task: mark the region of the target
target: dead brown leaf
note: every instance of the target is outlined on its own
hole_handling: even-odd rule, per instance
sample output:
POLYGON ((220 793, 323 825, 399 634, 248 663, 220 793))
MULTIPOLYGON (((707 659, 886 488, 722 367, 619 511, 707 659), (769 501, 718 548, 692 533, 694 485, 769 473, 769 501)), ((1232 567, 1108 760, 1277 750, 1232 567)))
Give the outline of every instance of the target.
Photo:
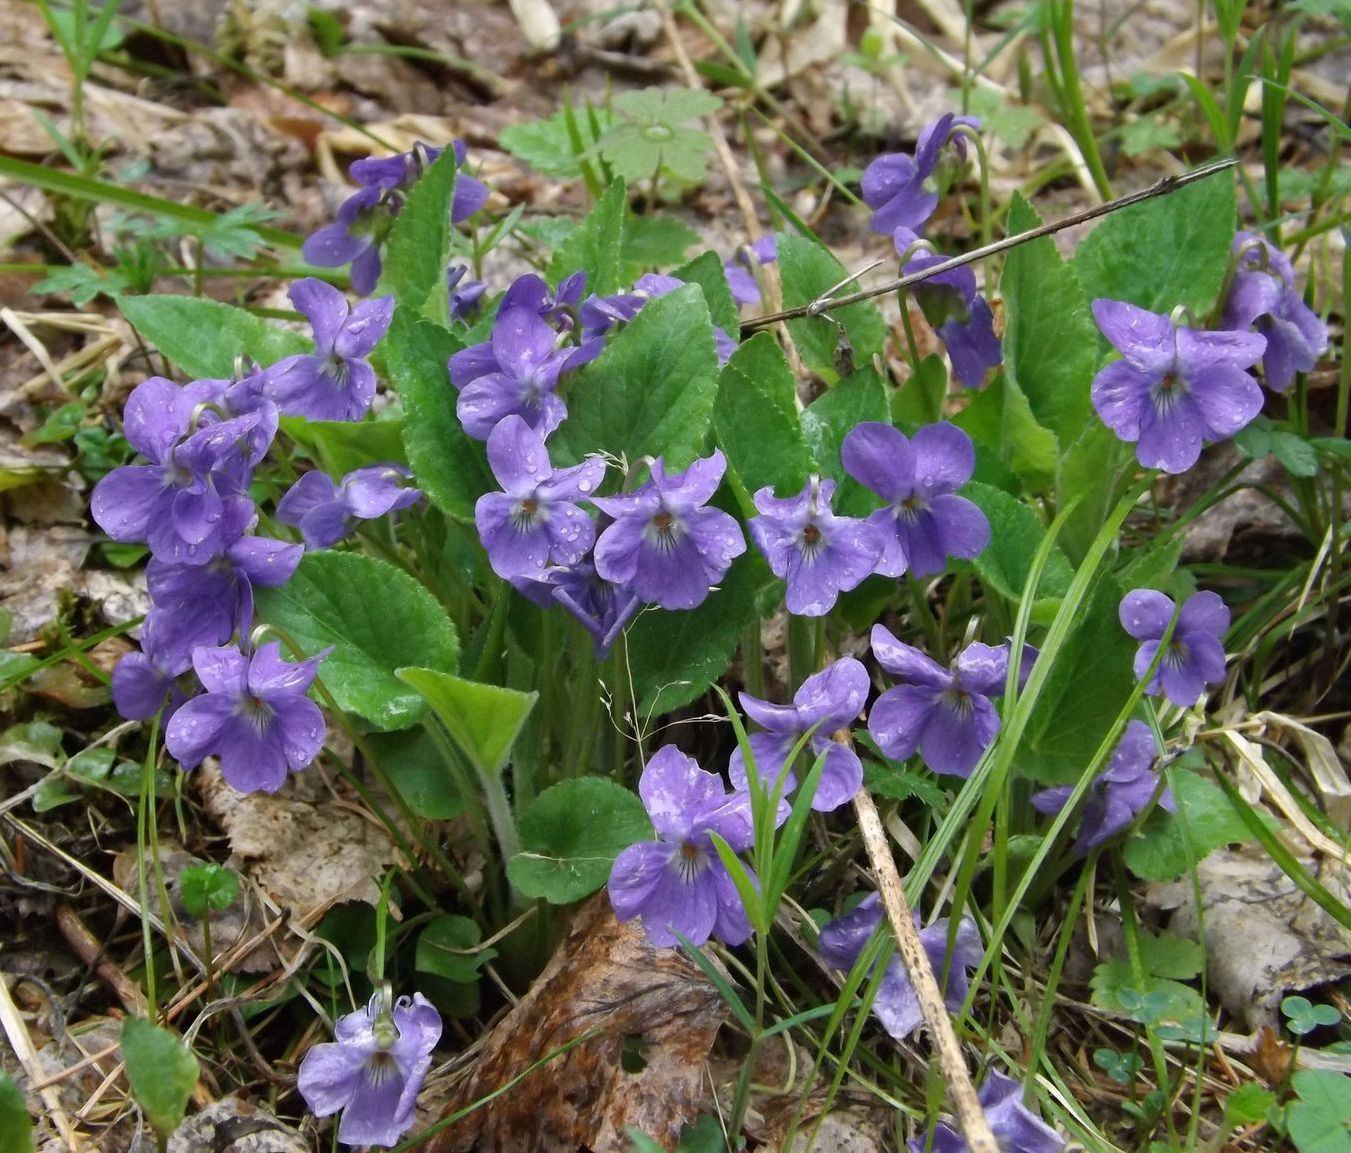
POLYGON ((225 783, 213 761, 194 771, 206 811, 228 833, 233 865, 256 881, 278 906, 307 921, 317 910, 345 901, 379 902, 380 895, 378 879, 399 856, 386 831, 373 820, 325 795, 317 772, 294 774, 277 794, 241 794, 225 783))
POLYGON ((557 1048, 592 1030, 595 1035, 547 1064, 437 1137, 431 1153, 574 1153, 583 1147, 597 1153, 626 1153, 632 1146, 624 1131, 631 1125, 673 1150, 683 1126, 699 1113, 704 1062, 728 1010, 717 992, 692 963, 675 950, 652 947, 636 923, 619 924, 602 893, 580 908, 566 937, 530 991, 490 1033, 472 1073, 447 1111, 461 1108, 495 1091, 557 1048), (626 1072, 624 1053, 639 1053, 645 1064, 639 1071, 626 1072))

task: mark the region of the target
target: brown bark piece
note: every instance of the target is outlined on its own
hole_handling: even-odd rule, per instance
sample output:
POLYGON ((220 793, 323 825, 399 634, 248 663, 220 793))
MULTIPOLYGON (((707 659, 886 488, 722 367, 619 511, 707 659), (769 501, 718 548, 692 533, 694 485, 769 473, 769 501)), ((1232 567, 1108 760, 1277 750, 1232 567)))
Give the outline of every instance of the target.
POLYGON ((489 1034, 475 1069, 446 1110, 451 1113, 497 1090, 546 1055, 590 1030, 597 1034, 558 1057, 435 1138, 432 1153, 578 1153, 619 1153, 632 1147, 624 1129, 634 1126, 669 1149, 675 1149, 682 1126, 698 1115, 705 1058, 727 1013, 719 994, 694 965, 677 951, 651 946, 638 923, 618 923, 604 894, 598 894, 579 910, 563 942, 528 993, 489 1034), (625 1072, 620 1059, 626 1048, 647 1062, 639 1072, 625 1072))

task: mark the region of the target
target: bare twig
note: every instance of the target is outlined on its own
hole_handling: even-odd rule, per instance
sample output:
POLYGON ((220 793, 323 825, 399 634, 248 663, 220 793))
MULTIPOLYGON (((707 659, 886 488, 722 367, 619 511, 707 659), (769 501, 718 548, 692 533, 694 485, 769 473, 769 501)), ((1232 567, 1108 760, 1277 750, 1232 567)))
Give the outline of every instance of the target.
POLYGON ((75 1153, 82 1153, 84 1146, 61 1101, 58 1091, 50 1084, 43 1084, 46 1073, 23 1018, 13 1000, 4 978, 0 975, 0 1024, 11 1047, 22 1065, 31 1085, 42 1086, 36 1090, 41 1098, 50 1118, 68 1149, 75 1153))
POLYGON ((742 325, 742 335, 791 319, 816 316, 895 291, 901 291, 918 283, 1030 241, 1097 218, 1155 197, 1170 194, 1185 186, 1227 170, 1238 164, 1236 158, 1225 158, 1179 175, 1165 177, 1147 188, 995 242, 949 259, 918 272, 840 297, 822 296, 804 305, 753 318, 742 325))
MULTIPOLYGON (((883 907, 896 939, 898 952, 915 993, 925 1024, 929 1030, 940 1067, 953 1104, 955 1115, 972 1153, 999 1153, 999 1147, 981 1107, 941 992, 906 899, 901 878, 893 858, 875 802, 866 788, 860 788, 853 801, 865 849, 874 873, 883 907)), ((848 733, 836 734, 847 739, 848 733)))

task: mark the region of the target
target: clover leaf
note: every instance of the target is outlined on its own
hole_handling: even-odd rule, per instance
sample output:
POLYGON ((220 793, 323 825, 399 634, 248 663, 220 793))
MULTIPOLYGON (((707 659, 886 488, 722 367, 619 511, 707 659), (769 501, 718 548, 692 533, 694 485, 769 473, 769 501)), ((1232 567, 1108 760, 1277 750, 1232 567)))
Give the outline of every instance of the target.
POLYGON ((712 141, 706 133, 687 124, 722 107, 722 99, 697 89, 648 88, 618 95, 613 102, 614 124, 601 135, 598 145, 602 156, 617 174, 630 181, 657 177, 664 173, 686 183, 697 183, 704 178, 712 141))

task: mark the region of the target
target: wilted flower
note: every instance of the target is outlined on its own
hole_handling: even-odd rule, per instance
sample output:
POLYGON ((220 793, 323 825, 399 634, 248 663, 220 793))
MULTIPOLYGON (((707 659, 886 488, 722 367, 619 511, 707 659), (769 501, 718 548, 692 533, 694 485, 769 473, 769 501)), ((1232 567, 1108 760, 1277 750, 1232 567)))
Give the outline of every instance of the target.
POLYGON ((835 516, 830 507, 836 482, 812 477, 800 495, 786 499, 775 498, 771 487, 762 488, 753 495, 759 515, 746 522, 750 535, 775 575, 787 581, 785 603, 790 614, 820 617, 832 609, 841 591, 853 589, 871 574, 883 548, 876 527, 861 519, 835 516))
MULTIPOLYGON (((1160 776, 1153 768, 1157 756, 1154 738, 1148 726, 1142 721, 1132 720, 1128 724, 1106 770, 1092 784, 1087 794, 1074 847, 1076 855, 1082 856, 1126 828, 1153 796, 1160 776)), ((1074 790, 1070 785, 1041 790, 1032 796, 1031 803, 1038 812, 1049 815, 1057 814, 1068 802, 1074 790)), ((1171 811, 1175 806, 1170 790, 1164 789, 1158 804, 1171 811)))
POLYGON ((1233 251, 1241 256, 1226 299, 1222 322, 1225 328, 1243 330, 1254 327, 1267 341, 1262 360, 1266 384, 1274 390, 1282 393, 1289 388, 1297 373, 1310 371, 1327 350, 1329 338, 1326 324, 1306 305, 1296 289, 1294 271, 1290 260, 1261 236, 1250 232, 1239 232, 1234 240, 1233 251))
MULTIPOLYGON (((1020 1083, 995 1070, 990 1070, 978 1093, 978 1100, 1002 1153, 1062 1153, 1066 1146, 1064 1139, 1023 1104, 1020 1083)), ((966 1140, 945 1122, 936 1125, 931 1139, 921 1135, 907 1142, 908 1153, 970 1153, 966 1140)))
MULTIPOLYGON (((973 919, 964 916, 959 924, 952 954, 948 953, 949 919, 941 919, 918 933, 935 975, 948 974, 944 990, 944 1004, 952 1011, 960 1010, 969 990, 968 971, 979 965, 984 951, 973 919)), ((878 893, 871 893, 851 911, 833 920, 821 930, 817 949, 823 961, 837 969, 847 971, 851 969, 882 921, 883 911, 878 893)), ((871 1008, 890 1036, 898 1040, 904 1040, 924 1023, 918 998, 901 959, 893 954, 888 964, 871 1008)))
MULTIPOLYGON (((1002 346, 994 331, 993 315, 985 298, 977 292, 975 274, 969 266, 960 266, 917 283, 910 290, 930 325, 943 341, 951 361, 954 375, 966 387, 975 388, 982 384, 988 371, 1002 364, 1002 346)), ((903 274, 910 275, 942 263, 945 258, 932 252, 919 251, 904 265, 903 274)), ((920 238, 909 229, 901 228, 896 231, 894 239, 898 252, 905 254, 920 238)))
POLYGON ((551 599, 569 611, 593 637, 597 661, 604 660, 622 631, 641 608, 642 603, 631 589, 601 578, 592 564, 585 561, 566 568, 550 570, 547 580, 551 599))
POLYGON ((114 704, 121 716, 129 720, 149 720, 165 706, 165 720, 187 699, 187 695, 176 683, 176 677, 185 671, 190 662, 179 663, 163 649, 158 640, 155 614, 153 608, 141 626, 140 650, 127 653, 119 660, 112 673, 111 688, 114 704))
POLYGON ((289 771, 305 768, 321 749, 326 728, 320 708, 305 695, 327 651, 307 661, 292 663, 281 660, 278 642, 268 642, 248 656, 232 645, 218 648, 198 647, 193 654, 193 667, 206 691, 183 705, 168 724, 164 735, 167 749, 185 769, 193 769, 208 755, 218 755, 224 780, 240 792, 276 792, 285 782, 289 771))
POLYGON ((359 468, 345 475, 340 484, 319 469, 305 473, 283 496, 275 509, 278 522, 298 528, 308 549, 330 549, 350 532, 355 520, 371 520, 410 506, 422 497, 420 490, 399 483, 411 477, 409 469, 395 464, 379 464, 359 468))
POLYGON ((1228 331, 1206 332, 1175 325, 1171 319, 1120 301, 1097 299, 1091 305, 1098 327, 1123 357, 1101 368, 1092 384, 1092 401, 1102 421, 1122 440, 1135 443, 1139 464, 1177 474, 1191 467, 1199 457, 1203 441, 1218 441, 1236 434, 1262 410, 1262 391, 1247 369, 1263 355, 1267 341, 1262 335, 1228 331))
POLYGON ((391 1008, 386 994, 377 991, 366 1008, 339 1018, 334 1030, 336 1041, 311 1045, 298 1070, 297 1087, 310 1111, 321 1118, 343 1110, 337 1136, 340 1142, 351 1145, 394 1146, 414 1122, 417 1096, 430 1068, 432 1054, 443 1028, 438 1010, 419 993, 398 999, 391 1008))
POLYGON ((656 752, 645 767, 639 782, 639 793, 660 840, 629 845, 615 860, 607 887, 617 919, 625 921, 641 915, 648 938, 658 946, 674 946, 682 936, 694 945, 704 944, 712 934, 732 946, 749 938, 751 929, 743 903, 709 836, 717 832, 736 853, 753 843, 753 823, 749 796, 744 792, 728 794, 719 776, 702 770, 693 759, 668 744, 656 752))
POLYGON ((604 479, 605 461, 594 457, 568 469, 553 470, 543 438, 518 415, 509 415, 497 424, 488 437, 487 454, 493 474, 505 492, 483 494, 475 505, 475 524, 494 572, 505 579, 520 577, 540 580, 548 563, 565 566, 579 563, 590 550, 595 539, 595 526, 589 515, 576 503, 592 495, 604 479))
POLYGON ((156 647, 164 663, 178 674, 190 666, 193 650, 201 645, 214 646, 226 643, 237 630, 242 637, 251 629, 254 587, 277 587, 288 581, 304 553, 300 545, 264 537, 244 536, 226 547, 220 554, 201 565, 169 563, 153 556, 145 568, 147 588, 153 605, 146 621, 153 622, 156 647))
POLYGON ((881 575, 896 577, 908 571, 920 577, 941 572, 951 556, 971 560, 989 544, 990 526, 983 512, 970 500, 953 494, 972 476, 975 460, 974 447, 967 433, 946 422, 921 427, 911 439, 890 424, 864 421, 851 429, 842 442, 842 461, 848 473, 888 503, 867 519, 877 530, 883 549, 875 571, 881 575))
POLYGON ((376 373, 364 359, 385 335, 392 319, 394 303, 392 295, 350 305, 345 295, 331 285, 312 277, 294 282, 288 294, 298 310, 308 318, 314 332, 315 352, 287 357, 265 370, 262 388, 283 413, 318 420, 356 421, 364 417, 375 395, 376 373))
POLYGON ((467 265, 453 265, 448 269, 447 280, 449 297, 448 314, 452 321, 469 319, 478 313, 488 286, 486 281, 475 279, 464 279, 469 270, 467 265))
POLYGON ((965 162, 966 142, 963 134, 954 132, 960 125, 979 129, 979 119, 946 114, 922 131, 914 154, 892 153, 876 157, 864 172, 861 185, 864 200, 873 211, 870 227, 875 232, 890 235, 902 227, 918 232, 938 205, 939 196, 931 181, 938 164, 942 147, 952 138, 959 162, 965 162))
MULTIPOLYGON (((872 651, 882 667, 905 682, 883 693, 872 707, 867 729, 887 757, 904 761, 918 749, 926 764, 935 772, 967 778, 1000 729, 1000 719, 991 699, 1004 693, 1010 655, 1009 645, 994 647, 976 641, 961 652, 948 669, 942 667, 919 650, 897 640, 883 625, 874 625, 871 636, 872 651)), ((1028 675, 1036 652, 1026 646, 1020 666, 1020 681, 1028 675)))
MULTIPOLYGON (((771 785, 779 776, 795 743, 810 729, 816 728, 808 744, 813 757, 825 754, 826 759, 821 778, 811 806, 818 811, 830 811, 850 801, 862 784, 863 766, 854 750, 830 739, 833 733, 850 725, 861 713, 869 691, 869 677, 863 665, 853 658, 845 657, 805 680, 794 695, 793 705, 776 705, 742 692, 738 700, 747 714, 767 731, 750 735, 749 744, 758 773, 771 785)), ((740 747, 733 752, 729 765, 729 775, 735 787, 745 787, 746 768, 740 747)), ((796 778, 790 770, 782 786, 785 793, 796 787, 796 778)))
MULTIPOLYGON (((1146 690, 1151 696, 1162 692, 1175 706, 1190 707, 1204 694, 1207 685, 1223 681, 1225 662, 1223 638, 1230 625, 1230 612, 1220 596, 1209 590, 1191 595, 1182 607, 1166 651, 1146 690)), ((1143 678, 1154 658, 1174 611, 1174 601, 1163 593, 1146 589, 1137 589, 1125 594, 1119 609, 1120 623, 1132 637, 1142 642, 1136 653, 1134 668, 1136 678, 1143 678)))
POLYGON ((557 331, 535 312, 527 308, 516 307, 500 310, 494 322, 490 346, 474 346, 450 357, 451 382, 460 391, 456 411, 467 435, 485 441, 500 420, 515 413, 544 437, 556 430, 566 415, 566 406, 556 394, 560 373, 568 367, 573 351, 557 348, 557 331), (469 354, 477 352, 479 359, 470 361, 469 354))
POLYGON ((735 518, 721 510, 703 507, 716 491, 726 468, 725 456, 716 449, 712 456, 694 461, 685 471, 668 477, 661 457, 651 463, 651 480, 629 495, 592 499, 595 505, 615 519, 600 535, 595 546, 595 568, 603 579, 629 587, 643 601, 671 609, 692 609, 702 602, 746 546, 735 518))

